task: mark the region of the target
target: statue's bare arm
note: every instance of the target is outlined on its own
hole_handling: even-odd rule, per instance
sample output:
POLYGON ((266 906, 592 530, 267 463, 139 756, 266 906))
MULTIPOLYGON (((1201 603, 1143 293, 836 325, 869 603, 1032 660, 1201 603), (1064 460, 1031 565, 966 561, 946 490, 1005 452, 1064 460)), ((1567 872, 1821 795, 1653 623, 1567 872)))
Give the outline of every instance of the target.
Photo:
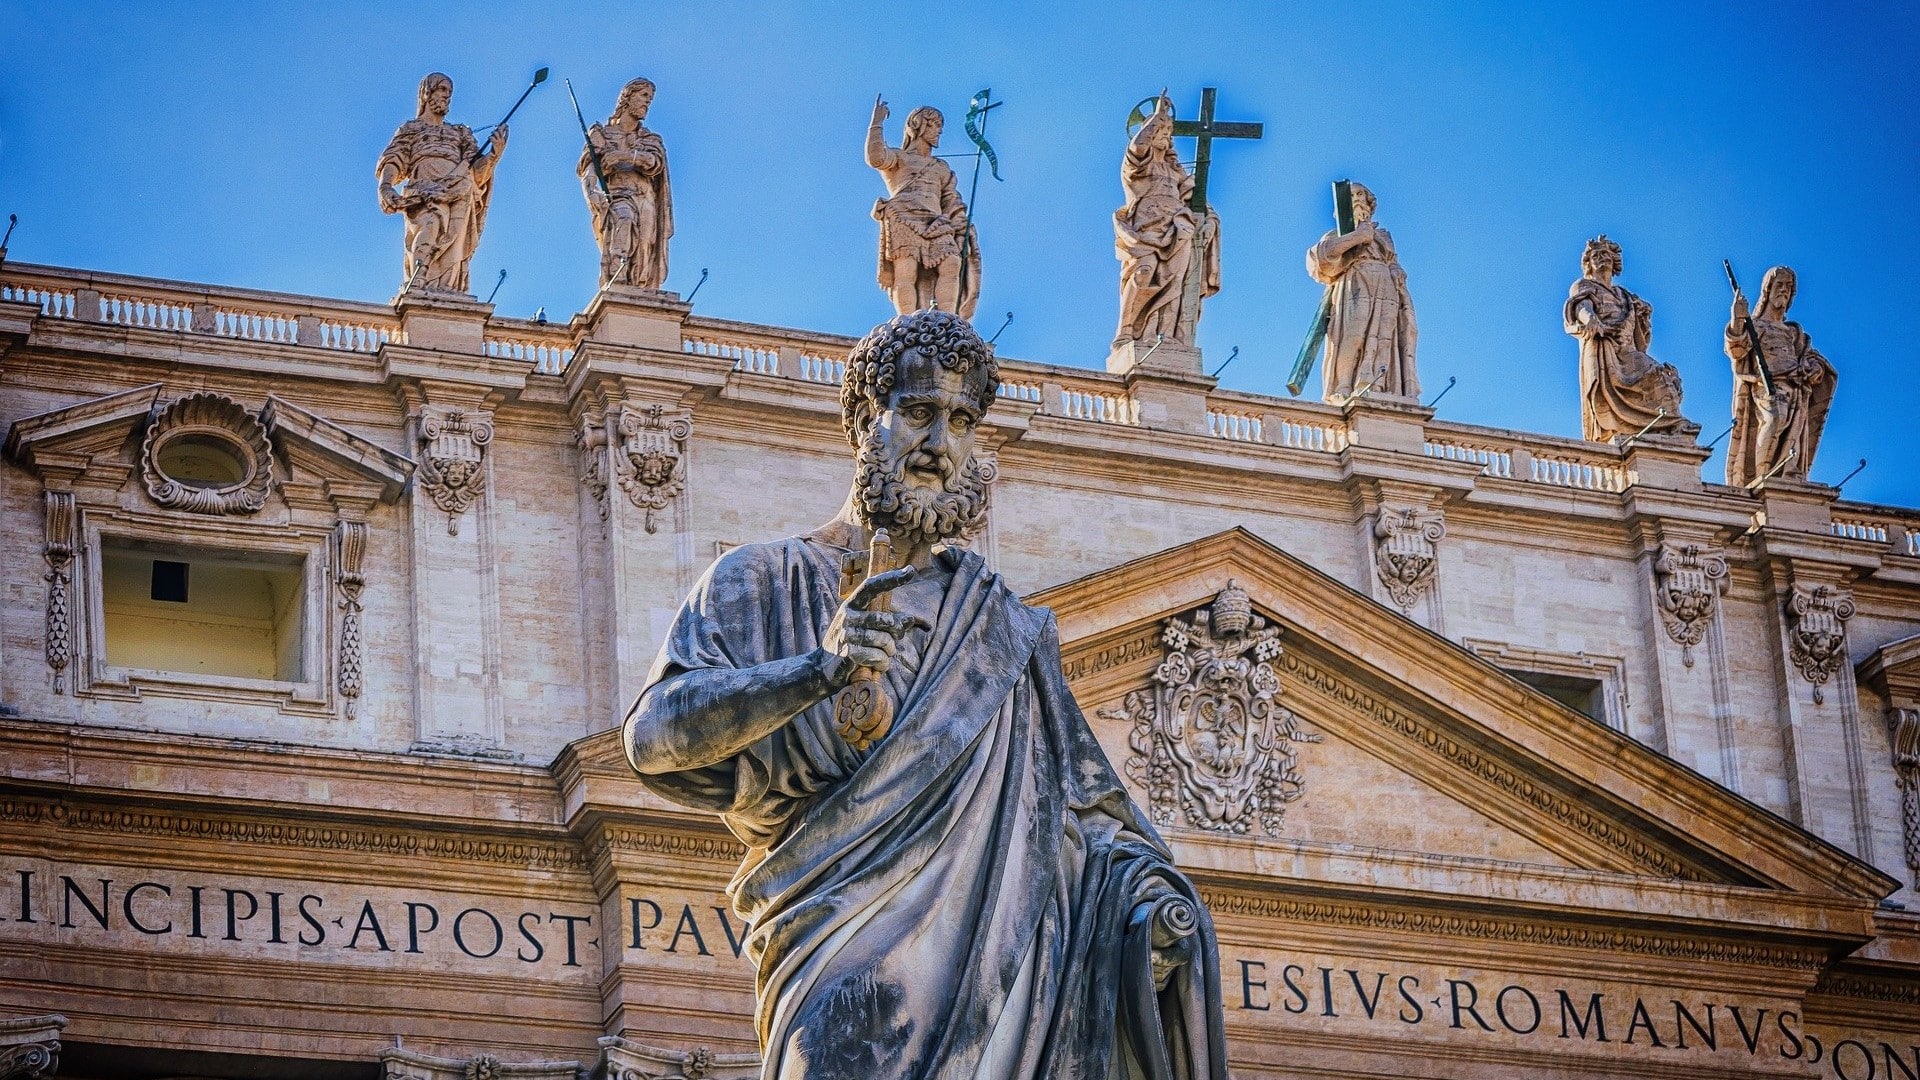
POLYGON ((821 646, 801 655, 743 668, 706 668, 683 671, 647 688, 626 718, 624 736, 628 759, 640 773, 654 775, 707 767, 734 756, 788 723, 792 718, 845 686, 858 668, 886 671, 903 635, 926 622, 918 616, 866 609, 880 595, 911 581, 916 571, 910 566, 870 578, 844 602, 828 628, 821 646))

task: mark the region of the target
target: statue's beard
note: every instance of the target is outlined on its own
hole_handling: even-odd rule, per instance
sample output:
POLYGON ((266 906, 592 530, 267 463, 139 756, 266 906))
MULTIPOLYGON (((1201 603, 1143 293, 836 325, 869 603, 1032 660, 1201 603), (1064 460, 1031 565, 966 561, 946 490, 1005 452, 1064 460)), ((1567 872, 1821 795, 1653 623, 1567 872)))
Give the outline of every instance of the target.
POLYGON ((907 482, 905 458, 890 467, 881 441, 871 431, 861 442, 857 459, 854 510, 861 523, 869 529, 887 528, 896 548, 968 539, 984 526, 988 511, 991 476, 971 454, 937 491, 907 482))

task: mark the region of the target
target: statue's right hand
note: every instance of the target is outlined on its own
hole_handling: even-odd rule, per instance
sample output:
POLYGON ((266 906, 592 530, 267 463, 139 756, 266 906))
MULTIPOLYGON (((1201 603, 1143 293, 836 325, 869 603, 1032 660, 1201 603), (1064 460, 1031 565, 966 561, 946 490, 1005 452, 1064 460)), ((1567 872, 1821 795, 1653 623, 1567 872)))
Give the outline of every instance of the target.
POLYGON ((918 571, 909 566, 867 578, 842 605, 827 629, 820 646, 830 657, 829 679, 837 685, 845 685, 856 669, 864 668, 877 672, 886 672, 903 636, 915 628, 930 629, 925 619, 915 615, 868 609, 880 597, 912 580, 918 571))
POLYGON ((874 104, 871 123, 877 125, 886 120, 890 115, 890 110, 882 95, 876 95, 876 99, 874 104))
POLYGON ((1741 324, 1748 320, 1750 313, 1749 305, 1744 295, 1736 293, 1732 304, 1731 321, 1736 324, 1741 324))

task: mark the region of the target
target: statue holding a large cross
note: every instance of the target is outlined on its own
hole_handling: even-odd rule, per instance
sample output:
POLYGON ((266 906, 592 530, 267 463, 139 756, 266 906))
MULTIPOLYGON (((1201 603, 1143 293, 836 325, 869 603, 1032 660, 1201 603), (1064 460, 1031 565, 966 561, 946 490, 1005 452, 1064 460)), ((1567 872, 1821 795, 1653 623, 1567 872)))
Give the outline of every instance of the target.
POLYGON ((1126 371, 1157 355, 1161 366, 1199 370, 1195 337, 1202 299, 1220 291, 1219 218, 1205 199, 1213 138, 1260 138, 1261 124, 1214 122, 1215 88, 1204 88, 1198 121, 1176 121, 1170 100, 1163 90, 1128 145, 1121 170, 1126 203, 1115 213, 1116 254, 1122 264, 1119 323, 1108 367, 1126 371), (1190 175, 1173 147, 1176 135, 1196 138, 1198 152, 1190 175))

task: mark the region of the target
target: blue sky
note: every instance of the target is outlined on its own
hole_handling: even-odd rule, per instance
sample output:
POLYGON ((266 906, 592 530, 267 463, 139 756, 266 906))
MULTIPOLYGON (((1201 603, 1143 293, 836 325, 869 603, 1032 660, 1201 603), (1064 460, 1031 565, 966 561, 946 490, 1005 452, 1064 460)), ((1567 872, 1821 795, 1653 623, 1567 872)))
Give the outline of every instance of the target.
POLYGON ((879 179, 860 159, 867 114, 876 91, 894 104, 891 137, 912 105, 936 104, 950 116, 946 152, 966 150, 957 121, 971 92, 988 85, 1008 103, 991 121, 1005 182, 983 181, 974 211, 987 267, 979 323, 990 332, 1012 310, 1002 354, 1064 365, 1100 367, 1117 313, 1111 226, 1127 109, 1165 84, 1188 116, 1203 85, 1219 86, 1221 118, 1263 121, 1266 139, 1217 147, 1212 193, 1223 223, 1224 292, 1208 304, 1199 332, 1210 368, 1241 347, 1223 385, 1278 394, 1319 297, 1301 256, 1330 222, 1329 181, 1348 175, 1371 186, 1406 267, 1421 328, 1419 369, 1430 396, 1457 375, 1443 418, 1566 435, 1579 433, 1576 350, 1559 317, 1585 239, 1603 230, 1625 247, 1625 283, 1655 306, 1654 354, 1683 371, 1687 412, 1711 438, 1727 426, 1731 380, 1719 339, 1728 299, 1719 260, 1730 257, 1752 288, 1774 262, 1800 271, 1796 316, 1841 372, 1837 401, 1812 476, 1833 483, 1868 457, 1847 497, 1920 506, 1920 373, 1913 329, 1920 227, 1920 18, 1912 4, 1718 4, 1000 4, 55 4, 0 0, 0 211, 21 215, 11 254, 20 260, 362 299, 386 300, 399 284, 399 220, 377 212, 372 163, 395 126, 412 115, 418 77, 438 68, 456 79, 453 118, 476 126, 496 120, 540 65, 554 73, 516 117, 472 279, 483 292, 506 267, 500 311, 565 319, 592 295, 598 262, 573 167, 580 139, 560 78, 572 78, 591 119, 605 116, 621 83, 643 73, 660 86, 650 123, 669 144, 677 221, 669 286, 685 292, 710 268, 697 308, 705 314, 853 334, 890 314, 873 277, 879 179))

